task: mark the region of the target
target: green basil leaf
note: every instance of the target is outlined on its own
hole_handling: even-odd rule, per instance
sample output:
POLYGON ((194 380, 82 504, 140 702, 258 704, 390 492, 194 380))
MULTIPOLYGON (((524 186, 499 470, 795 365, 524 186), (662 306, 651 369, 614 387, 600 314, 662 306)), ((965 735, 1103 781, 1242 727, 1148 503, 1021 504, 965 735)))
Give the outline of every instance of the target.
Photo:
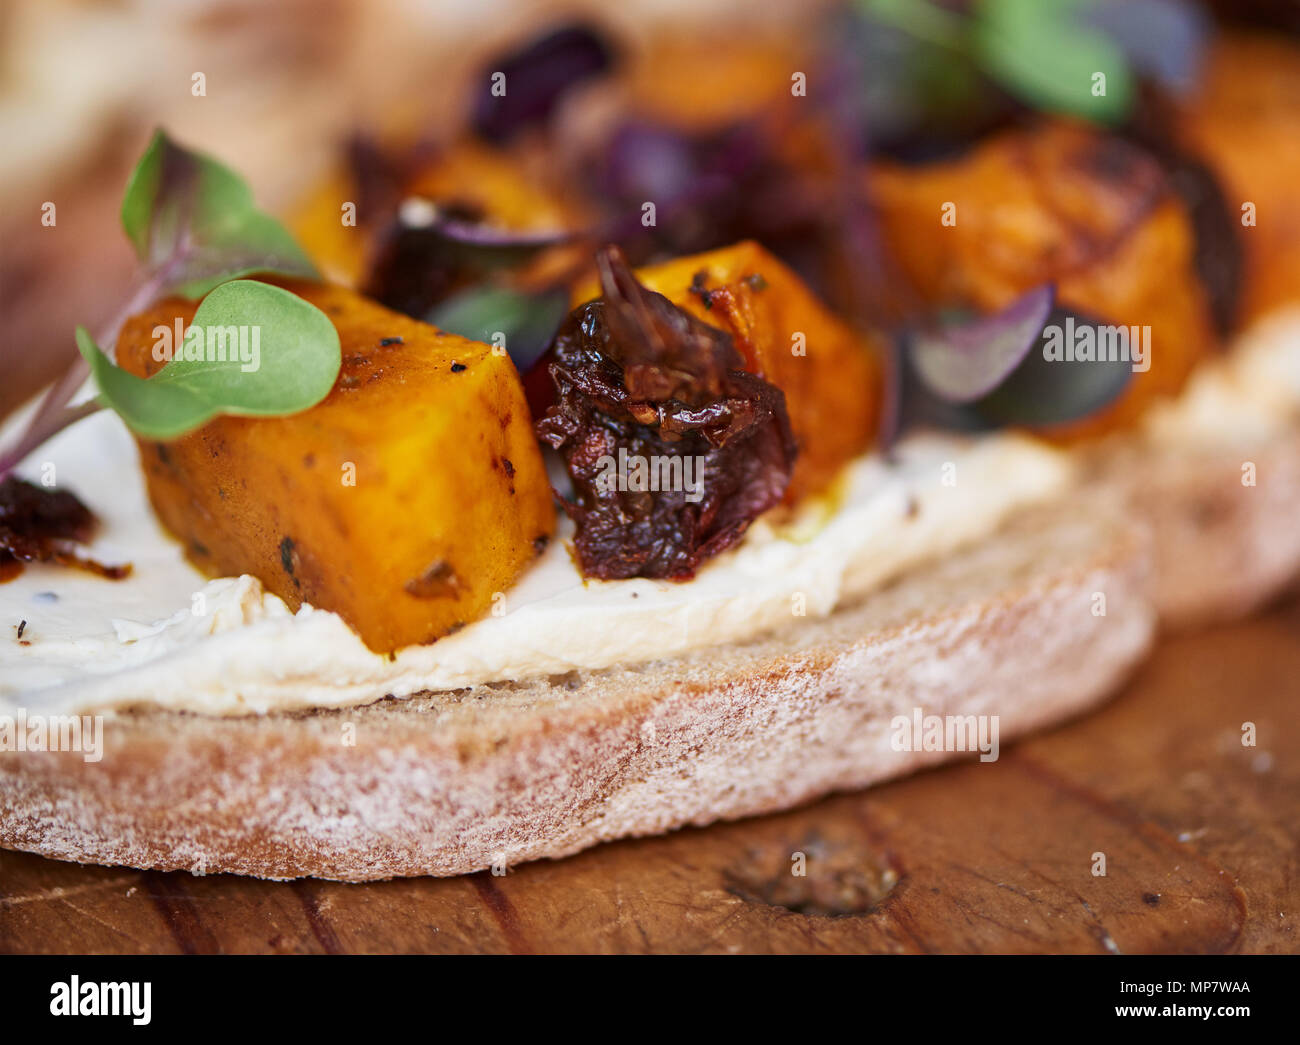
POLYGON ((231 170, 210 157, 178 146, 160 129, 154 137, 129 180, 121 211, 122 224, 140 259, 160 285, 160 294, 177 293, 194 300, 224 281, 256 272, 319 278, 313 265, 282 224, 256 208, 248 184, 231 170))
POLYGON ((972 30, 972 47, 982 67, 1008 90, 1039 109, 1065 113, 1104 123, 1118 122, 1129 112, 1135 96, 1134 76, 1122 48, 1103 32, 1086 25, 1079 16, 1084 8, 1079 0, 985 0, 979 5, 972 30), (1093 94, 1094 74, 1105 74, 1105 95, 1093 94))
POLYGON ((173 355, 163 368, 149 379, 139 378, 114 365, 80 326, 75 333, 78 347, 94 374, 102 398, 138 435, 155 440, 171 440, 200 426, 217 415, 281 416, 307 409, 324 399, 335 383, 342 362, 338 333, 326 314, 287 290, 254 281, 238 280, 221 284, 201 302, 181 346, 171 346, 173 355))

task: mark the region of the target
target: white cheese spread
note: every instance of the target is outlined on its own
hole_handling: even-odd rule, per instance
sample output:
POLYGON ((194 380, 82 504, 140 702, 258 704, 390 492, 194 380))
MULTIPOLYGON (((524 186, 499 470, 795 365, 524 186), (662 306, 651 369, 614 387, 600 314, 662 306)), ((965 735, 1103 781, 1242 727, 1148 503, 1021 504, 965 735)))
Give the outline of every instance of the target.
POLYGON ((74 713, 140 704, 212 714, 231 714, 361 704, 391 695, 652 661, 704 647, 751 638, 790 622, 796 612, 822 617, 847 597, 861 595, 915 564, 990 534, 1016 508, 1048 497, 1069 483, 1067 456, 1012 434, 973 440, 917 435, 901 444, 895 464, 869 454, 847 467, 831 503, 812 501, 781 528, 761 518, 738 546, 707 564, 686 584, 645 580, 584 582, 572 561, 564 531, 505 598, 502 615, 486 617, 430 645, 407 647, 391 658, 371 652, 336 614, 305 606, 295 614, 251 576, 208 580, 187 564, 179 544, 163 532, 150 511, 135 445, 116 417, 105 412, 87 419, 43 447, 20 471, 37 482, 46 467, 101 517, 104 527, 88 553, 104 562, 132 562, 133 575, 116 583, 76 570, 37 565, 0 588, 0 619, 9 634, 0 637, 0 712, 74 713), (26 645, 15 640, 20 620, 26 645))
MULTIPOLYGON (((0 589, 0 712, 74 713, 141 705, 212 714, 238 714, 363 704, 386 696, 647 662, 725 643, 743 641, 788 624, 797 611, 819 617, 923 562, 990 535, 1012 512, 1061 491, 1071 480, 1070 457, 1023 436, 1003 433, 972 439, 922 434, 904 440, 893 463, 869 454, 848 466, 833 501, 812 501, 784 526, 759 519, 739 545, 703 567, 693 581, 680 584, 647 580, 584 582, 572 562, 565 531, 506 596, 502 615, 486 617, 433 644, 402 649, 392 658, 372 653, 336 614, 305 606, 296 615, 251 576, 207 580, 186 562, 179 544, 161 530, 149 505, 134 443, 115 416, 104 412, 85 420, 41 448, 19 472, 35 481, 50 473, 99 515, 104 525, 89 554, 104 562, 132 562, 133 576, 117 583, 75 570, 33 565, 0 589)), ((1199 370, 1182 398, 1153 409, 1146 423, 1152 438, 1182 441, 1267 436, 1293 421, 1300 409, 1300 308, 1262 320, 1227 356, 1199 370)))

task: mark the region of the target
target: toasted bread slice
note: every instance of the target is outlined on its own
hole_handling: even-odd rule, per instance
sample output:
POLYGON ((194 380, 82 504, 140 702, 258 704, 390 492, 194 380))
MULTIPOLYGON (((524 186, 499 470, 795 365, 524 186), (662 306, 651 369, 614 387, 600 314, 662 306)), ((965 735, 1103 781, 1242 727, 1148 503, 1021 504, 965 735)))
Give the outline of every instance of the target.
POLYGON ((1261 440, 1223 438, 1212 445, 1163 445, 1149 439, 1131 443, 1111 442, 1095 449, 1091 461, 1093 487, 1120 495, 1130 507, 1132 517, 1152 532, 1152 568, 1149 594, 1164 631, 1181 631, 1248 615, 1295 584, 1300 572, 1300 427, 1261 440))
POLYGON ((1102 498, 1030 511, 993 538, 916 571, 886 589, 820 620, 797 619, 768 638, 676 660, 610 671, 385 700, 365 708, 221 719, 150 709, 105 718, 103 761, 91 764, 70 753, 0 753, 0 845, 63 859, 212 873, 364 880, 410 875, 451 875, 543 857, 562 857, 602 841, 779 810, 836 790, 861 787, 968 753, 893 749, 895 716, 997 716, 999 743, 1073 715, 1107 697, 1147 651, 1156 621, 1146 593, 1149 542, 1102 498))

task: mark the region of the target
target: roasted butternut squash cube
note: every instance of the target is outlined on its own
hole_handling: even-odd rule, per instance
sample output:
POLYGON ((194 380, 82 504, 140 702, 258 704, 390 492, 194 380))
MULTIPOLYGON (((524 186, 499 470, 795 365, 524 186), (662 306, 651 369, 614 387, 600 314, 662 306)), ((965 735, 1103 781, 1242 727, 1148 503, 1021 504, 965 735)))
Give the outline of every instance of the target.
POLYGON ((301 200, 289 218, 289 227, 320 270, 330 279, 351 287, 361 287, 400 200, 417 197, 454 213, 471 214, 494 228, 522 233, 560 232, 581 227, 585 220, 580 206, 555 186, 546 184, 525 158, 512 152, 466 140, 441 149, 402 173, 388 208, 382 214, 358 210, 355 225, 343 225, 340 207, 363 196, 354 171, 336 170, 301 200))
POLYGON ((1133 421, 1153 398, 1177 393, 1198 361, 1212 351, 1215 339, 1208 295, 1195 270, 1195 238, 1189 214, 1155 159, 1120 139, 1076 124, 1058 122, 997 135, 958 160, 915 166, 879 162, 868 175, 887 246, 903 272, 908 290, 926 307, 961 306, 992 312, 1044 281, 1056 283, 1058 302, 1103 323, 1151 328, 1151 369, 1136 374, 1120 398, 1095 416, 1054 429, 1062 437, 1093 435, 1133 421))
MULTIPOLYGON (((335 386, 323 402, 296 415, 273 418, 219 417, 193 433, 164 444, 141 441, 141 456, 153 505, 161 521, 185 544, 190 559, 208 575, 252 574, 295 610, 303 603, 338 613, 377 652, 433 641, 482 615, 531 563, 553 532, 555 507, 519 378, 508 356, 384 309, 347 289, 288 281, 281 284, 329 314, 340 334, 343 364, 335 386)), ((117 344, 119 364, 139 376, 149 376, 164 364, 153 360, 154 326, 192 320, 195 304, 171 299, 128 321, 117 344)))
POLYGON ((1247 321, 1300 298, 1300 191, 1300 43, 1279 33, 1232 32, 1219 34, 1211 47, 1206 71, 1195 94, 1184 102, 1177 127, 1180 138, 1194 154, 1203 158, 1218 176, 1231 217, 1243 247, 1245 264, 1240 318, 1247 321))
MULTIPOLYGON (((783 390, 799 452, 786 501, 824 490, 847 462, 870 447, 879 428, 883 386, 881 346, 872 335, 856 332, 823 305, 794 272, 757 243, 747 242, 638 269, 636 279, 697 317, 730 333, 746 361, 746 368, 783 390)), ((600 292, 593 282, 578 288, 574 303, 590 300, 600 292)))
POLYGON ((463 141, 436 153, 413 171, 405 186, 405 195, 424 198, 440 206, 461 208, 480 213, 485 221, 499 228, 523 232, 564 231, 578 219, 568 204, 520 157, 509 151, 469 141, 463 141))
POLYGON ((288 224, 296 239, 326 279, 347 287, 358 287, 364 280, 367 261, 374 248, 378 227, 370 216, 359 212, 352 223, 344 224, 342 208, 351 202, 355 207, 359 193, 355 178, 348 172, 337 170, 315 185, 294 207, 288 217, 288 224))
POLYGON ((634 54, 621 78, 612 87, 627 110, 649 120, 693 131, 718 130, 760 113, 801 104, 798 98, 792 101, 791 85, 794 73, 816 59, 802 36, 795 34, 750 33, 730 41, 722 48, 712 36, 664 32, 652 37, 640 51, 634 54))

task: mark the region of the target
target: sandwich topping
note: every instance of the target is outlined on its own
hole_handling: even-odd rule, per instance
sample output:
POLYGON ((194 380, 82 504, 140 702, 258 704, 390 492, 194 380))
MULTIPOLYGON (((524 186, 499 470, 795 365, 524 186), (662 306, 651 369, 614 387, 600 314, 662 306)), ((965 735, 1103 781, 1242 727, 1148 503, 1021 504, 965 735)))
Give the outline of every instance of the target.
POLYGON ((113 584, 81 571, 30 570, 0 588, 6 638, 0 633, 0 713, 80 713, 141 705, 220 716, 366 704, 381 698, 583 671, 623 668, 743 641, 827 615, 910 569, 991 534, 1017 510, 1061 492, 1072 478, 1069 458, 1024 436, 998 432, 976 440, 911 434, 898 445, 889 464, 878 454, 864 455, 848 466, 830 498, 808 497, 783 526, 761 517, 738 544, 701 565, 687 584, 645 578, 605 581, 584 579, 571 552, 574 530, 568 521, 493 612, 432 643, 406 646, 390 654, 371 651, 339 614, 306 604, 295 612, 251 574, 210 579, 189 563, 182 545, 169 537, 154 514, 130 434, 104 411, 56 436, 45 451, 63 472, 77 465, 79 494, 101 508, 102 527, 87 554, 134 565, 131 577, 113 584), (954 486, 943 482, 948 465, 960 479, 954 486))
POLYGON ((93 513, 72 493, 36 485, 11 475, 0 482, 0 583, 19 574, 26 563, 43 562, 78 568, 108 579, 122 579, 130 574, 130 565, 106 565, 79 555, 75 547, 91 539, 99 523, 93 513))
POLYGON ((783 392, 762 378, 744 370, 744 360, 728 333, 700 321, 662 296, 639 285, 617 248, 603 251, 598 259, 603 297, 574 310, 555 337, 549 369, 559 400, 535 426, 539 437, 561 453, 575 490, 563 506, 576 525, 575 548, 584 575, 603 580, 637 577, 689 580, 702 562, 738 542, 755 518, 779 502, 788 486, 796 453, 783 392), (640 477, 629 473, 628 462, 641 469, 640 477))
MULTIPOLYGON (((844 104, 860 85, 838 68, 809 105, 754 107, 743 90, 717 125, 622 80, 622 114, 586 107, 570 85, 615 74, 616 54, 588 31, 558 32, 508 63, 513 91, 475 106, 470 137, 394 157, 359 150, 354 180, 369 231, 340 238, 332 200, 310 253, 254 202, 247 185, 215 161, 156 135, 127 187, 122 223, 143 264, 143 284, 97 345, 79 328, 81 356, 0 454, 0 602, 21 641, 0 645, 0 702, 78 711, 139 702, 218 715, 339 705, 572 671, 615 669, 744 640, 828 613, 906 570, 988 535, 1012 512, 1067 485, 1071 459, 1006 427, 1065 441, 1140 427, 1180 439, 1239 416, 1267 429, 1300 404, 1295 315, 1220 363, 1209 354, 1232 321, 1242 250, 1230 197, 1153 110, 1136 110, 1137 69, 1117 64, 1105 102, 1077 90, 1086 72, 1068 67, 1019 76, 981 51, 983 9, 946 12, 948 52, 998 86, 990 107, 891 126, 886 113, 844 104), (6 477, 40 446, 104 517, 102 527, 75 496, 6 477), (315 258, 341 246, 350 281, 412 320, 318 279, 315 258), (229 331, 258 331, 256 360, 224 356, 229 331), (173 324, 184 354, 159 353, 144 337, 173 324), (539 442, 558 455, 560 524, 539 442), (95 401, 68 406, 88 370, 100 388, 95 401), (28 561, 81 567, 54 577, 28 561), (76 547, 135 568, 100 567, 76 547)), ((652 61, 659 87, 692 77, 652 61)), ((846 37, 877 75, 889 68, 846 37)), ((1092 30, 1063 23, 1061 40, 1092 30)))

